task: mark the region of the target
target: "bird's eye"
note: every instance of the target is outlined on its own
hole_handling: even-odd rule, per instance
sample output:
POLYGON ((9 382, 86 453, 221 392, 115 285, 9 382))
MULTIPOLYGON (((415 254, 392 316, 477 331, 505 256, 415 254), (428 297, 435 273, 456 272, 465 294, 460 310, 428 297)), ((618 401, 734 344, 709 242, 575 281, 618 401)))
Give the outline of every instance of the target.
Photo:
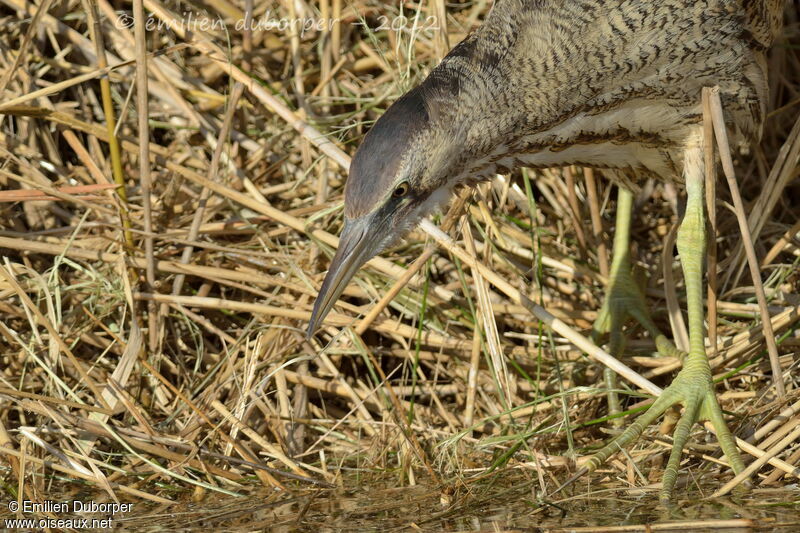
POLYGON ((393 197, 400 198, 404 197, 408 193, 410 188, 408 182, 402 182, 397 186, 393 192, 393 197))

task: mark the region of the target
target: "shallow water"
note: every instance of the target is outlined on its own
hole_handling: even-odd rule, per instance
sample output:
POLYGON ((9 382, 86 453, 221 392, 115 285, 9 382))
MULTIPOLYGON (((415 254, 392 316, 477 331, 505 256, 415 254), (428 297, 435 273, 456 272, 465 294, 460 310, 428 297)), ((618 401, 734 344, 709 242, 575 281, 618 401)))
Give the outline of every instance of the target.
MULTIPOLYGON (((136 500, 128 512, 118 513, 111 518, 113 529, 148 532, 163 531, 253 531, 304 532, 479 531, 553 531, 614 532, 700 531, 723 532, 770 531, 800 531, 800 487, 796 484, 776 489, 759 489, 713 500, 703 499, 720 486, 714 482, 706 486, 690 485, 677 491, 677 499, 669 508, 659 505, 657 488, 620 489, 618 484, 611 488, 585 483, 544 499, 536 496, 540 481, 517 471, 495 473, 480 480, 463 482, 444 492, 432 485, 398 486, 391 478, 374 475, 345 478, 342 488, 322 489, 294 486, 288 491, 264 491, 247 498, 227 497, 209 491, 200 501, 171 505, 162 505, 136 500)), ((106 513, 81 514, 71 512, 25 513, 24 518, 44 519, 53 518, 75 520, 71 527, 82 531, 79 520, 86 518, 105 519, 106 513)), ((108 495, 79 490, 50 501, 109 503, 108 495)), ((9 504, 0 509, 0 531, 7 518, 16 518, 9 504)))
MULTIPOLYGON (((571 494, 541 502, 534 494, 535 483, 520 477, 499 476, 493 480, 463 487, 446 496, 431 486, 391 487, 387 482, 354 484, 352 489, 301 489, 291 495, 286 493, 268 493, 245 499, 207 497, 203 502, 170 507, 116 521, 115 525, 140 531, 212 529, 230 531, 377 531, 572 531, 582 527, 586 531, 800 531, 800 490, 795 486, 775 490, 755 489, 742 495, 704 501, 702 490, 695 487, 678 494, 676 502, 668 508, 659 505, 657 490, 577 489, 571 494)), ((704 493, 711 494, 713 487, 704 493)))

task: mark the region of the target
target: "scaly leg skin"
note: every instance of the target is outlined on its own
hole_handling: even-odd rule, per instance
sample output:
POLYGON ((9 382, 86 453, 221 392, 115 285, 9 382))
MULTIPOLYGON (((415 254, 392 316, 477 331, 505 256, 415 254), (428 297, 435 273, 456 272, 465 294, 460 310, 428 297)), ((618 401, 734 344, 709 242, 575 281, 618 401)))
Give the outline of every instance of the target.
MULTIPOLYGON (((658 352, 663 356, 674 356, 682 358, 684 354, 678 350, 653 322, 648 312, 643 294, 633 279, 630 258, 630 229, 633 199, 632 192, 620 186, 618 190, 618 197, 616 217, 616 224, 607 292, 604 302, 593 325, 592 339, 596 344, 604 334, 609 333, 609 353, 619 359, 624 350, 625 340, 622 330, 625 320, 629 316, 637 320, 648 332, 655 341, 658 352)), ((617 393, 617 375, 607 367, 604 373, 605 383, 608 391, 609 414, 617 414, 622 411, 617 393)), ((623 419, 619 418, 614 420, 614 425, 621 426, 623 419)))
POLYGON ((685 149, 684 172, 688 197, 686 213, 679 230, 677 244, 684 273, 687 295, 690 350, 686 357, 682 368, 672 383, 659 397, 650 408, 618 436, 591 457, 589 461, 565 486, 584 474, 593 471, 619 450, 634 442, 648 426, 673 405, 680 404, 684 407, 684 412, 675 428, 673 438, 674 442, 664 474, 660 498, 663 503, 669 502, 675 484, 682 451, 694 423, 700 420, 709 420, 715 429, 718 441, 736 474, 745 469, 733 437, 726 424, 713 387, 712 376, 704 345, 703 275, 702 268, 705 249, 705 233, 703 203, 703 154, 702 141, 696 140, 685 149))

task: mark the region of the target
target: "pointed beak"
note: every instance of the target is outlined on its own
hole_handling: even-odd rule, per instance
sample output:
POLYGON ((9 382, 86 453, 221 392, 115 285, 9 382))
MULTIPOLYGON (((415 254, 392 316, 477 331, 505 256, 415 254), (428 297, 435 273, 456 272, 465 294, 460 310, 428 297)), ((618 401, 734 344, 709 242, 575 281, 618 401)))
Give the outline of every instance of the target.
POLYGON ((333 258, 314 305, 306 336, 310 338, 333 307, 341 294, 358 269, 381 250, 385 235, 385 224, 374 221, 375 215, 366 215, 357 219, 346 220, 340 239, 339 246, 333 258))

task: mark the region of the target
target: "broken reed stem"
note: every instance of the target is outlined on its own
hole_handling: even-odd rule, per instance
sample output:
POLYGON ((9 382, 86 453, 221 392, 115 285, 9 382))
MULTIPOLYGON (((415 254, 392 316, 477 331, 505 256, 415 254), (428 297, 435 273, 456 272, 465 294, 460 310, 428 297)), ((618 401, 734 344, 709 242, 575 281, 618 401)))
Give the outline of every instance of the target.
MULTIPOLYGON (((148 80, 148 59, 145 26, 145 15, 142 0, 133 0, 134 32, 137 61, 136 66, 136 82, 139 148, 139 177, 142 197, 144 242, 146 267, 145 271, 148 290, 155 290, 154 241, 152 221, 150 157, 149 147, 150 143, 148 80)), ((158 348, 159 330, 159 311, 156 302, 147 302, 148 312, 148 346, 150 354, 155 354, 158 348)))
MULTIPOLYGON (((120 148, 116 133, 116 121, 109 77, 105 75, 99 79, 103 109, 105 117, 112 174, 117 187, 116 191, 120 202, 120 216, 124 230, 124 241, 129 251, 135 247, 131 230, 132 226, 129 216, 129 208, 120 148)), ((86 14, 91 37, 95 45, 95 52, 99 69, 108 69, 102 28, 95 4, 92 0, 81 0, 86 14)), ((143 112, 147 115, 146 108, 143 112)))
POLYGON ((578 203, 575 179, 573 171, 573 167, 568 167, 564 169, 567 192, 567 200, 570 210, 570 216, 580 247, 582 253, 582 257, 586 257, 587 247, 587 242, 583 227, 581 223, 581 211, 578 203))
POLYGON ((782 440, 769 449, 760 457, 751 463, 741 472, 730 481, 709 497, 716 498, 726 495, 737 486, 746 480, 756 472, 771 459, 800 437, 800 424, 796 424, 794 430, 782 440))
POLYGON ((661 253, 662 272, 664 281, 664 295, 674 343, 677 348, 682 351, 688 353, 689 349, 689 341, 688 330, 683 315, 677 293, 673 271, 674 251, 679 227, 679 223, 672 225, 664 240, 664 246, 661 253))
MULTIPOLYGON (((244 86, 237 82, 234 86, 228 101, 228 107, 217 138, 216 144, 209 167, 207 179, 212 182, 216 181, 218 175, 220 159, 230 132, 239 101, 244 91, 244 86)), ((211 193, 207 187, 201 187, 197 208, 194 213, 186 240, 191 241, 197 240, 202 222, 206 213, 206 205, 211 193)), ((182 273, 176 276, 173 282, 172 295, 180 294, 186 275, 182 273)), ((187 245, 183 250, 181 255, 180 264, 189 264, 194 250, 193 245, 187 245)))
POLYGON ((600 211, 600 206, 597 194, 597 185, 593 169, 589 168, 584 168, 584 175, 589 203, 590 213, 592 228, 593 244, 596 248, 596 252, 600 273, 604 278, 608 278, 609 272, 609 262, 608 253, 605 241, 603 238, 603 229, 600 211))
POLYGON ((756 256, 747 221, 743 204, 736 181, 735 172, 728 142, 726 129, 718 87, 704 89, 709 98, 714 130, 725 176, 729 186, 735 209, 736 217, 738 222, 757 299, 773 377, 773 382, 778 398, 783 399, 786 393, 776 342, 769 313, 758 261, 756 256))
POLYGON ((466 264, 480 272, 485 278, 514 302, 523 306, 536 317, 557 333, 565 337, 588 355, 602 363, 644 390, 657 396, 663 390, 597 346, 590 340, 554 316, 542 307, 534 303, 525 295, 516 289, 490 269, 477 260, 454 242, 437 227, 427 220, 423 220, 420 227, 440 245, 466 264))
POLYGON ((707 253, 707 318, 708 324, 707 333, 711 350, 710 357, 717 357, 717 333, 718 325, 717 302, 717 247, 716 240, 717 236, 716 213, 716 164, 713 145, 714 141, 714 134, 711 110, 710 95, 708 89, 704 88, 702 92, 703 120, 704 160, 706 206, 708 226, 707 253))

